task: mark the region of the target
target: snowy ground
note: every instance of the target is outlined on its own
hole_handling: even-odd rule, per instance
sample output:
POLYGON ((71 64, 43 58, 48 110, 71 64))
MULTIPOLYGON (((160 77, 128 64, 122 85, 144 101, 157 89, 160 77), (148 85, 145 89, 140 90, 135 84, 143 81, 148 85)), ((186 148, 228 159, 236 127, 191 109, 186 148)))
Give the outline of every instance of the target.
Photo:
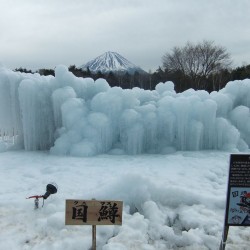
MULTIPOLYGON (((97 226, 97 249, 110 250, 147 250, 184 249, 189 250, 218 249, 222 233, 230 153, 215 151, 182 152, 166 155, 144 155, 130 156, 100 155, 96 157, 88 158, 58 157, 45 152, 8 151, 0 154, 0 233, 0 250, 26 250, 30 249, 39 250, 62 250, 91 249, 91 226, 65 226, 65 199, 111 199, 124 201, 123 226, 97 226), (44 207, 33 211, 33 200, 26 200, 28 196, 45 193, 46 186, 51 180, 58 184, 58 193, 49 197, 45 202, 44 207)), ((249 249, 250 229, 242 227, 230 227, 227 245, 227 249, 249 249)))

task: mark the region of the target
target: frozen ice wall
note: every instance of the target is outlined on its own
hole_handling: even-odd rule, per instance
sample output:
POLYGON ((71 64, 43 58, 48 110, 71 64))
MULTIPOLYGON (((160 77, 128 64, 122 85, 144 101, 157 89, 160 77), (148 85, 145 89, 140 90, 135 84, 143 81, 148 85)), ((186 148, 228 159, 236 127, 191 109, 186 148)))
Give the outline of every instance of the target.
POLYGON ((20 133, 22 129, 21 130, 20 108, 18 97, 18 91, 17 89, 22 77, 21 76, 20 74, 12 72, 11 70, 6 69, 2 67, 0 67, 0 122, 1 126, 0 127, 0 131, 1 135, 6 134, 11 134, 19 132, 20 133))
POLYGON ((18 134, 19 140, 15 142, 28 150, 49 150, 55 154, 78 156, 91 156, 104 153, 117 154, 170 153, 179 150, 193 150, 214 149, 218 150, 243 151, 249 150, 250 142, 250 80, 229 82, 225 88, 218 92, 195 91, 190 89, 182 93, 175 93, 173 82, 159 83, 153 91, 145 90, 137 88, 124 90, 118 87, 111 88, 104 79, 94 80, 90 78, 77 78, 64 66, 58 66, 55 71, 55 77, 51 76, 44 77, 37 74, 26 74, 16 72, 0 67, 0 125, 1 133, 5 132, 18 134))

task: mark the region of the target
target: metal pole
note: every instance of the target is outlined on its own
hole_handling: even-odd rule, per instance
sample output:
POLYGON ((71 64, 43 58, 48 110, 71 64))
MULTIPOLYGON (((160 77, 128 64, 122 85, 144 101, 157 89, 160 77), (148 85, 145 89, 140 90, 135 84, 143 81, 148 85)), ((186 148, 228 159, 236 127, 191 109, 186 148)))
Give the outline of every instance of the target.
POLYGON ((96 225, 92 225, 92 250, 96 250, 96 225))
POLYGON ((221 242, 219 250, 225 250, 227 237, 228 236, 229 226, 224 226, 224 232, 223 233, 221 242))
POLYGON ((34 201, 34 209, 38 209, 39 207, 39 198, 37 196, 34 201))

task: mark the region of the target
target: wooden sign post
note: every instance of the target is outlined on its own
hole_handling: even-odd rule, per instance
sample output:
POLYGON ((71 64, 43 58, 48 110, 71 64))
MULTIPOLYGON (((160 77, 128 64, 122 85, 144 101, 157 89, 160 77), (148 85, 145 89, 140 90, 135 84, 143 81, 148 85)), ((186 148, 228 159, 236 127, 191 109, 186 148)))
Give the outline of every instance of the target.
POLYGON ((226 208, 224 226, 221 244, 220 245, 220 250, 225 250, 226 242, 229 230, 229 226, 250 226, 250 155, 244 154, 232 154, 230 158, 230 163, 228 184, 227 195, 226 208))
POLYGON ((96 225, 92 225, 92 250, 96 250, 96 225))
POLYGON ((65 225, 92 225, 92 250, 96 250, 96 225, 122 225, 122 217, 123 201, 116 201, 104 200, 100 201, 96 200, 66 200, 66 208, 65 221, 65 225))

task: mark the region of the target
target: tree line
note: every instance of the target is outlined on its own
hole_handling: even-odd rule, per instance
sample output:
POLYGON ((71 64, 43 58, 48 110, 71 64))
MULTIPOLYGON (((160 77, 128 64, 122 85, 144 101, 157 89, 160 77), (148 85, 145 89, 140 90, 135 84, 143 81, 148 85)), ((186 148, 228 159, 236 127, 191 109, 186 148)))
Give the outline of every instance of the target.
MULTIPOLYGON (((250 65, 233 68, 231 67, 232 63, 231 56, 227 51, 225 47, 215 45, 213 41, 206 41, 195 44, 188 42, 182 47, 174 47, 171 51, 164 54, 162 58, 162 64, 156 71, 143 74, 136 71, 132 75, 127 72, 122 74, 120 73, 110 72, 104 75, 102 72, 92 73, 89 69, 85 70, 80 69, 73 65, 69 66, 69 71, 78 77, 90 77, 94 79, 103 78, 107 80, 111 87, 118 86, 125 89, 137 87, 145 89, 153 90, 159 82, 163 82, 170 81, 174 82, 176 92, 182 92, 190 88, 197 90, 205 90, 209 92, 221 90, 230 80, 242 80, 250 77, 250 65)), ((54 75, 54 69, 41 69, 36 72, 42 75, 54 75)), ((28 73, 32 73, 31 70, 20 68, 14 70, 28 73)))

